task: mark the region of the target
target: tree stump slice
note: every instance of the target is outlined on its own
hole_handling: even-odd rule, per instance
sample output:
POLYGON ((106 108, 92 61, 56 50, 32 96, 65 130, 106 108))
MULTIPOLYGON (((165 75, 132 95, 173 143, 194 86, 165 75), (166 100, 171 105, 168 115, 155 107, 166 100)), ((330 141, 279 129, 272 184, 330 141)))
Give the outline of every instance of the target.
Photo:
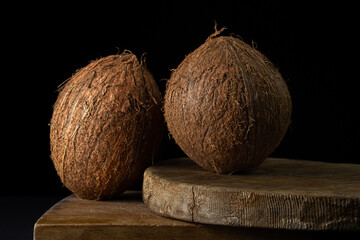
POLYGON ((267 158, 260 167, 252 171, 243 172, 230 175, 221 175, 205 171, 188 158, 167 160, 145 170, 143 188, 143 200, 150 210, 162 216, 198 223, 233 226, 302 230, 345 230, 360 231, 360 165, 352 164, 329 163, 313 161, 267 158))

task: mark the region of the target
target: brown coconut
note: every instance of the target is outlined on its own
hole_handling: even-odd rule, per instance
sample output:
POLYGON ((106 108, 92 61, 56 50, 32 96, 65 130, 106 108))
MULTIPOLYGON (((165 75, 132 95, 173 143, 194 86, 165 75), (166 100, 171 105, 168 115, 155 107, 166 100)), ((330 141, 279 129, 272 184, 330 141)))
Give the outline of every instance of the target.
POLYGON ((229 173, 259 166, 265 158, 271 154, 280 143, 285 134, 290 122, 292 106, 290 95, 286 84, 278 70, 264 55, 238 38, 227 36, 216 37, 221 31, 217 32, 208 38, 206 42, 186 57, 172 74, 166 86, 165 102, 164 111, 168 129, 176 142, 189 157, 204 169, 218 173, 229 173))
POLYGON ((129 52, 122 53, 124 54, 108 56, 92 62, 75 73, 62 88, 54 107, 50 130, 51 157, 63 184, 80 198, 91 199, 107 199, 118 195, 130 187, 142 177, 144 169, 152 163, 159 147, 161 139, 163 124, 163 119, 161 109, 161 94, 151 74, 135 56, 129 52))

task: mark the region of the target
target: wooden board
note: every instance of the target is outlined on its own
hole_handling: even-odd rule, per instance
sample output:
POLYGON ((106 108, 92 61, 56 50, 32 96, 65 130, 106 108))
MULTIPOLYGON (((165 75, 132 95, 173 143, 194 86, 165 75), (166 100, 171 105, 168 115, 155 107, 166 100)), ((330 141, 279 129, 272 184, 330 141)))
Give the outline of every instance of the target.
POLYGON ((102 240, 122 239, 127 240, 135 239, 139 240, 143 239, 150 240, 178 240, 182 239, 187 240, 212 239, 239 239, 243 240, 254 239, 302 239, 321 239, 332 236, 344 237, 353 235, 353 232, 331 232, 287 231, 268 229, 246 228, 239 228, 219 226, 196 224, 161 217, 152 213, 141 200, 142 192, 126 192, 121 199, 114 201, 100 201, 82 200, 73 195, 64 199, 55 205, 40 218, 35 225, 34 230, 34 239, 37 240, 102 240))
POLYGON ((34 240, 82 240, 103 239, 107 240, 120 239, 129 240, 133 239, 160 240, 171 240, 184 239, 188 240, 211 239, 239 239, 243 240, 254 239, 302 239, 323 239, 327 237, 337 236, 343 239, 350 236, 353 236, 354 232, 332 232, 296 231, 298 230, 287 231, 272 229, 246 228, 239 228, 189 223, 168 218, 161 217, 151 212, 142 201, 141 196, 142 192, 125 192, 120 200, 112 201, 100 201, 82 200, 73 195, 64 199, 55 205, 44 214, 36 223, 34 229, 34 240))
POLYGON ((340 164, 309 161, 269 158, 257 169, 251 172, 246 172, 230 175, 220 175, 205 171, 188 158, 165 161, 144 171, 143 198, 146 205, 154 212, 163 216, 184 220, 191 222, 232 226, 257 227, 279 229, 329 230, 360 230, 360 165, 352 164, 340 164))

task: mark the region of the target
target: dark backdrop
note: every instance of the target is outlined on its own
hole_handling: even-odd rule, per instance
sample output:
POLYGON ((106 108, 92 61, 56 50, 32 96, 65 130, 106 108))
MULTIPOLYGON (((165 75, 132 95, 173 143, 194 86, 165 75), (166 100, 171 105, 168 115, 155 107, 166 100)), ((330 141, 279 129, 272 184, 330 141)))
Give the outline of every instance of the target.
MULTIPOLYGON (((358 60, 356 35, 358 30, 354 11, 356 7, 344 4, 339 5, 334 1, 316 5, 302 1, 291 3, 279 1, 221 1, 216 2, 176 1, 134 1, 125 5, 123 0, 99 5, 95 2, 87 5, 27 5, 3 7, 2 28, 2 77, 3 133, 4 139, 1 169, 0 195, 56 195, 69 194, 62 186, 49 157, 49 125, 53 105, 57 97, 56 87, 73 74, 76 70, 87 65, 92 60, 129 49, 139 57, 145 52, 148 67, 153 74, 162 92, 171 69, 176 67, 188 53, 199 47, 214 30, 215 20, 219 28, 226 26, 228 30, 223 35, 234 33, 241 36, 248 44, 256 43, 258 49, 262 52, 278 67, 289 87, 293 103, 292 123, 284 140, 272 156, 333 162, 360 163, 357 153, 359 138, 357 95, 359 91, 359 79, 356 73, 358 60)), ((166 136, 159 158, 183 156, 182 151, 166 136)))

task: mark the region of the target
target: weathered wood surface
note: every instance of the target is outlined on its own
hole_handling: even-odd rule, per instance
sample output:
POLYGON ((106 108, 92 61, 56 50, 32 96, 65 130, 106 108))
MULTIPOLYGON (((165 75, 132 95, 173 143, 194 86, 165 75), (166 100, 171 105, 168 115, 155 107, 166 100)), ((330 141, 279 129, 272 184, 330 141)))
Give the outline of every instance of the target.
POLYGON ((339 164, 310 161, 268 158, 257 170, 229 175, 220 175, 205 171, 187 158, 166 161, 145 170, 143 189, 143 199, 146 205, 154 212, 163 216, 199 223, 235 226, 257 227, 279 229, 322 230, 360 230, 360 165, 352 164, 339 164))
POLYGON ((286 231, 270 229, 244 228, 239 228, 220 226, 196 224, 161 217, 152 213, 141 200, 141 192, 126 192, 121 199, 114 201, 95 201, 78 199, 74 194, 64 199, 55 205, 40 218, 35 225, 34 230, 34 239, 39 240, 90 240, 94 239, 99 240, 106 240, 121 239, 128 240, 135 239, 158 240, 178 240, 182 239, 186 240, 215 239, 239 239, 243 240, 254 239, 319 239, 323 237, 332 236, 341 233, 341 237, 350 236, 353 232, 320 232, 298 231, 286 231))

